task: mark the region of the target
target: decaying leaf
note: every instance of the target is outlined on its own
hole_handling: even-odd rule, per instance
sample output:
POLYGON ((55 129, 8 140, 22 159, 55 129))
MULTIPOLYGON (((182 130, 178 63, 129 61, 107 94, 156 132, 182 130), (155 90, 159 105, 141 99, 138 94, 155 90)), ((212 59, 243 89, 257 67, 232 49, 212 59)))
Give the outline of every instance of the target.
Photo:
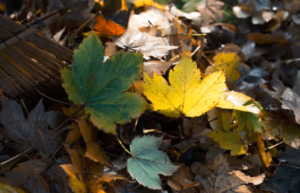
POLYGON ((185 166, 181 166, 172 176, 170 180, 168 180, 168 184, 171 188, 177 190, 175 191, 179 191, 194 187, 200 184, 193 181, 194 177, 194 176, 191 171, 189 167, 185 166))
POLYGON ((277 159, 282 163, 277 170, 277 171, 272 177, 268 177, 266 182, 262 185, 262 189, 265 191, 270 191, 276 193, 295 193, 299 191, 300 180, 300 170, 298 169, 300 165, 299 160, 300 154, 298 149, 295 149, 289 146, 286 146, 285 151, 284 153, 281 149, 278 153, 277 159))
MULTIPOLYGON (((13 186, 22 188, 23 189, 27 192, 50 192, 50 188, 49 186, 43 178, 42 173, 46 171, 47 167, 47 163, 41 160, 33 159, 21 163, 16 166, 15 168, 10 171, 5 173, 4 176, 0 176, 0 181, 1 181, 13 186)), ((12 190, 14 191, 7 191, 10 193, 10 192, 14 192, 17 190, 12 190)), ((1 184, 0 187, 0 192, 2 192, 1 189, 1 184)))
POLYGON ((221 8, 224 6, 224 3, 220 1, 216 0, 203 0, 197 5, 197 9, 200 13, 203 21, 203 25, 207 25, 212 22, 216 22, 222 20, 223 18, 223 13, 221 8))
POLYGON ((78 125, 80 129, 80 131, 87 145, 87 151, 85 155, 87 157, 91 159, 96 162, 110 166, 112 165, 110 161, 105 154, 103 149, 96 140, 97 134, 97 130, 88 124, 87 120, 79 120, 78 123, 78 125))
POLYGON ((158 174, 163 174, 161 175, 169 176, 173 174, 177 170, 178 166, 173 165, 169 159, 166 153, 158 150, 158 149, 163 139, 152 136, 144 136, 142 137, 136 136, 129 147, 133 157, 130 157, 127 161, 127 171, 131 174, 132 178, 136 179, 139 183, 151 189, 161 189, 161 182, 160 178, 158 174))
POLYGON ((235 192, 252 193, 253 189, 247 184, 252 183, 257 185, 262 183, 264 179, 265 175, 264 174, 254 177, 248 176, 241 172, 230 169, 229 165, 226 158, 222 154, 218 154, 211 158, 205 163, 196 162, 192 164, 191 169, 192 167, 192 172, 196 174, 195 181, 200 183, 203 187, 199 187, 200 191, 207 192, 235 192))
POLYGON ((151 56, 155 58, 160 58, 167 55, 169 50, 177 49, 179 47, 177 46, 172 46, 166 45, 164 40, 160 37, 157 37, 151 36, 146 33, 133 29, 127 29, 126 31, 121 37, 114 41, 118 46, 122 48, 127 49, 130 51, 137 51, 143 53, 143 55, 144 59, 149 60, 151 56))
POLYGON ((3 103, 2 109, 0 115, 0 121, 4 127, 6 136, 17 144, 15 148, 19 151, 22 151, 28 148, 32 145, 36 149, 38 150, 43 147, 43 151, 49 155, 54 153, 56 149, 62 141, 60 137, 51 137, 56 133, 52 130, 48 129, 48 125, 52 125, 54 127, 58 126, 57 123, 58 116, 57 112, 52 111, 48 112, 44 112, 43 99, 38 104, 29 114, 27 120, 23 113, 21 105, 16 102, 12 100, 6 99, 6 103, 3 103))
POLYGON ((85 111, 90 114, 90 119, 98 128, 110 133, 116 133, 115 128, 117 123, 124 123, 129 121, 133 118, 138 116, 145 110, 145 100, 135 93, 124 93, 137 78, 142 69, 142 55, 138 53, 128 53, 120 52, 110 58, 104 63, 103 47, 99 39, 96 34, 92 33, 86 38, 75 53, 74 58, 75 60, 71 67, 72 71, 65 68, 61 70, 63 80, 64 80, 63 86, 68 94, 70 100, 77 104, 86 104, 85 111))
POLYGON ((288 109, 293 111, 295 116, 295 119, 298 124, 300 124, 300 98, 292 89, 288 88, 286 88, 286 89, 282 95, 281 94, 282 102, 282 108, 284 109, 288 109))

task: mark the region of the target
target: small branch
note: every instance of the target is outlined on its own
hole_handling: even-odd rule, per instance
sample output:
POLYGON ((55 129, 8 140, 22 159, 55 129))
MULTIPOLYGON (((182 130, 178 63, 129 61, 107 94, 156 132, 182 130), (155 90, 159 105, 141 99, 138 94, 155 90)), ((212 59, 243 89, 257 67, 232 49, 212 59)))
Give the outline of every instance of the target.
POLYGON ((129 154, 134 157, 136 156, 130 152, 123 144, 119 138, 117 138, 117 140, 124 150, 129 154))
POLYGON ((32 147, 30 147, 24 151, 9 159, 5 161, 0 163, 0 165, 4 165, 10 162, 11 161, 12 161, 25 154, 29 151, 32 150, 32 147))
POLYGON ((174 136, 167 133, 163 132, 159 130, 153 129, 147 129, 143 130, 143 133, 146 134, 151 132, 155 132, 159 133, 164 134, 172 138, 179 138, 181 137, 174 136))
POLYGON ((55 102, 58 102, 59 103, 68 105, 77 107, 77 105, 70 103, 58 100, 55 99, 48 96, 36 89, 37 88, 32 87, 34 90, 44 97, 49 99, 55 102))
POLYGON ((280 145, 284 143, 284 141, 282 141, 272 146, 264 148, 266 149, 264 150, 268 150, 280 145))
POLYGON ((281 63, 283 64, 284 63, 290 64, 288 63, 300 61, 300 58, 296 58, 294 59, 283 60, 281 63))

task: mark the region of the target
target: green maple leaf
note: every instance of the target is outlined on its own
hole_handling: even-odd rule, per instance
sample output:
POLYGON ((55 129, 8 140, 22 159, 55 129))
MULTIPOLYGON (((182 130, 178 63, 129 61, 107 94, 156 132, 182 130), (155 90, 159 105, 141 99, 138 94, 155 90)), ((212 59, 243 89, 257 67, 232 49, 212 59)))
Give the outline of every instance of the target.
POLYGON ((241 139, 241 138, 238 133, 234 132, 224 132, 220 130, 216 130, 211 132, 207 135, 207 136, 214 139, 220 146, 221 148, 231 150, 231 155, 239 155, 247 153, 247 148, 241 139))
POLYGON ((92 33, 88 37, 84 39, 78 50, 74 54, 74 61, 71 66, 71 71, 65 68, 61 70, 62 77, 64 81, 63 86, 69 96, 69 99, 76 104, 86 104, 85 108, 86 112, 90 114, 90 119, 98 128, 110 133, 116 133, 115 128, 117 123, 122 124, 131 120, 131 118, 136 118, 145 110, 146 104, 145 100, 137 94, 133 93, 124 93, 138 77, 142 71, 143 57, 141 53, 129 53, 119 52, 105 62, 104 63, 103 47, 99 39, 96 34, 92 33))
POLYGON ((139 137, 135 137, 130 146, 130 150, 133 157, 130 157, 127 162, 127 171, 131 174, 132 178, 136 179, 139 183, 151 189, 161 189, 161 181, 159 175, 160 174, 167 176, 171 175, 176 171, 179 166, 174 166, 169 159, 167 155, 163 152, 158 150, 158 148, 162 142, 162 138, 158 138, 153 136, 145 136, 141 137, 137 136, 139 137))
POLYGON ((260 133, 263 133, 262 125, 257 115, 249 112, 235 111, 236 117, 237 117, 238 125, 239 130, 241 130, 245 128, 245 127, 249 130, 247 131, 252 131, 260 133))

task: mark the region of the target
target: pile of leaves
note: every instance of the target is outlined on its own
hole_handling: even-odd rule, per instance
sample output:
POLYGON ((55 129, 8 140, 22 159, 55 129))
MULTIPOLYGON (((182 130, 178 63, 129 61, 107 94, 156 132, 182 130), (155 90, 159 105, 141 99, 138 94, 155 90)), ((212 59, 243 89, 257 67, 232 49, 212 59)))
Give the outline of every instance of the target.
POLYGON ((164 1, 143 0, 127 1, 123 0, 109 1, 88 0, 78 1, 74 0, 20 1, 22 6, 11 8, 11 0, 0 2, 0 11, 17 20, 21 20, 25 17, 33 19, 57 8, 61 14, 61 20, 40 33, 75 51, 73 63, 67 68, 61 68, 62 85, 66 92, 54 100, 42 99, 34 109, 27 109, 26 104, 6 98, 0 113, 1 132, 0 173, 0 190, 10 192, 55 192, 59 193, 150 192, 221 192, 299 192, 300 120, 300 100, 299 41, 298 36, 300 3, 296 0, 278 1, 265 0, 239 1, 198 0, 164 1))

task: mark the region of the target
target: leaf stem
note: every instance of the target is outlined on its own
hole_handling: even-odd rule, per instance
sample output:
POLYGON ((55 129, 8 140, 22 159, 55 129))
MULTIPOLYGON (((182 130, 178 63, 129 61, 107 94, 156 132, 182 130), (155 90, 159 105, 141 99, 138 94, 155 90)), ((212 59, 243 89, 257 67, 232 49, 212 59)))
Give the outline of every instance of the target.
POLYGON ((117 140, 124 150, 129 154, 134 157, 136 156, 130 152, 123 144, 119 138, 117 138, 117 140))

